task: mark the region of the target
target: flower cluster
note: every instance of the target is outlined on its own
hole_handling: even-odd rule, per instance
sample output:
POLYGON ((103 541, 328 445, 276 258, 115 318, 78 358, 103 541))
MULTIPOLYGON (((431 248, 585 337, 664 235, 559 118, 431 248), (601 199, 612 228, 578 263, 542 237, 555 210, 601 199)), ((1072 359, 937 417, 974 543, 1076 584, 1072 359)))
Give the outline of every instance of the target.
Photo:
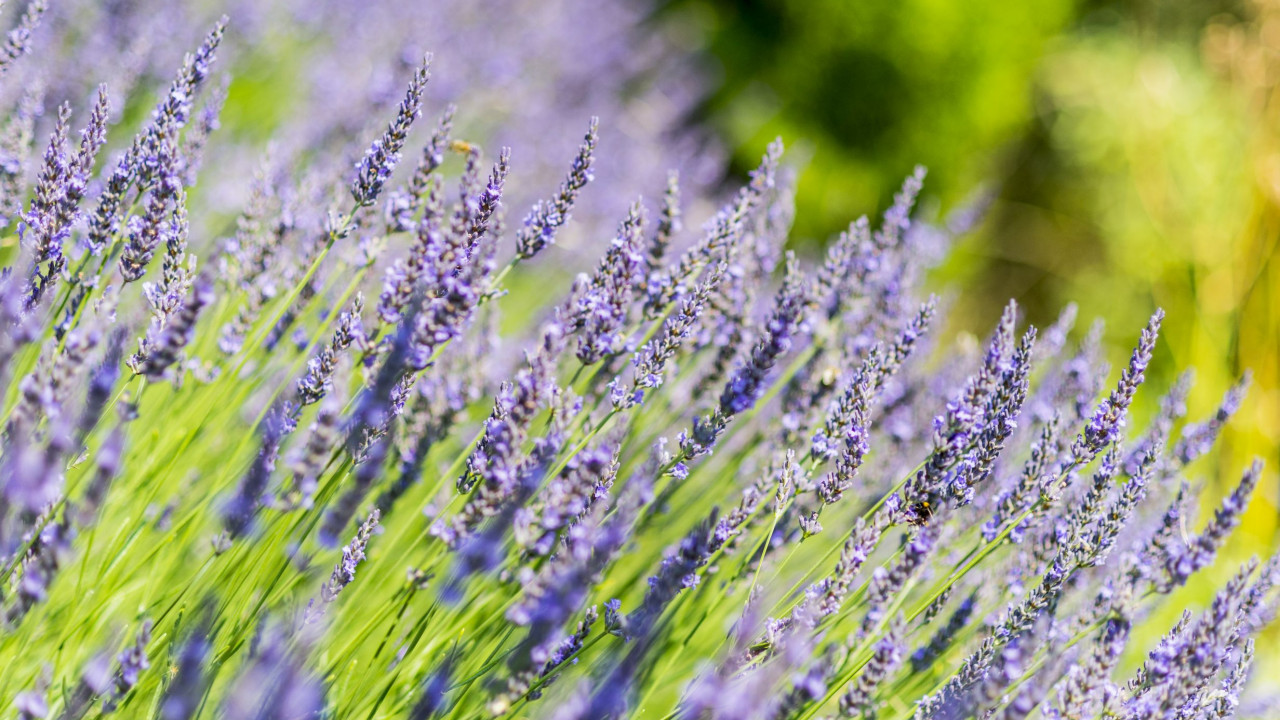
MULTIPOLYGON (((1247 376, 1205 417, 1188 417, 1189 374, 1159 399, 1147 390, 1163 312, 1155 310, 1126 366, 1109 382, 1098 330, 1076 334, 1072 307, 1042 332, 1011 302, 982 344, 942 333, 945 304, 926 289, 934 245, 950 234, 915 216, 925 172, 912 172, 880 222, 859 218, 816 259, 787 250, 796 181, 775 141, 740 190, 716 201, 671 139, 672 172, 653 172, 610 142, 625 113, 594 118, 569 166, 533 96, 478 82, 474 110, 452 74, 477 4, 445 2, 437 23, 457 23, 430 86, 423 52, 406 40, 394 84, 362 72, 342 82, 361 42, 404 40, 425 11, 402 3, 285 2, 291 23, 348 21, 335 54, 300 63, 332 83, 332 97, 282 121, 275 143, 221 130, 220 109, 244 97, 213 73, 245 48, 234 23, 215 21, 160 92, 146 92, 180 24, 170 2, 143 19, 126 3, 64 11, 46 28, 42 0, 30 2, 0 49, 0 73, 22 78, 48 52, 47 89, 0 97, 0 218, 17 242, 0 277, 0 620, 1 702, 20 717, 294 718, 475 717, 762 719, 1027 717, 1226 718, 1243 706, 1257 636, 1280 610, 1280 556, 1248 563, 1170 629, 1156 609, 1218 567, 1268 471, 1254 462, 1206 514, 1197 507, 1197 466, 1246 400, 1247 376), (508 104, 542 123, 524 148, 504 130, 496 107, 508 104), (89 96, 78 148, 72 119, 89 96)), ((482 2, 485 34, 509 27, 532 45, 563 11, 578 26, 638 23, 621 1, 512 4, 482 2)), ((553 96, 575 96, 583 62, 644 98, 646 77, 621 60, 664 48, 596 46, 589 32, 562 38, 575 62, 553 96)), ((251 41, 285 32, 262 8, 243 31, 251 41)), ((528 67, 497 55, 473 65, 522 77, 528 67)), ((640 102, 658 115, 681 95, 658 90, 640 102)))

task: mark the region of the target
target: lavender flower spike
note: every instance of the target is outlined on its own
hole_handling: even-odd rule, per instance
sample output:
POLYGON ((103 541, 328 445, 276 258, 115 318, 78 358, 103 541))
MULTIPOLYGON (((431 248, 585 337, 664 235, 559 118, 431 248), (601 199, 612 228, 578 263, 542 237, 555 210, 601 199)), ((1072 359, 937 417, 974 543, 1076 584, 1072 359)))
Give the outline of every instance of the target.
POLYGON ((145 215, 131 217, 127 225, 125 245, 118 264, 124 283, 134 282, 142 278, 158 247, 162 241, 165 230, 165 219, 171 209, 185 203, 185 198, 181 190, 181 180, 176 174, 177 150, 171 137, 158 141, 153 157, 156 181, 149 193, 145 215))
POLYGON ((1169 580, 1174 585, 1184 584, 1194 573, 1212 563, 1217 551, 1231 532, 1240 522, 1251 495, 1261 476, 1262 460, 1255 460, 1245 472, 1236 488, 1226 496, 1203 531, 1183 547, 1170 550, 1165 561, 1169 580))
POLYGON ((517 257, 524 259, 532 258, 548 245, 553 243, 557 232, 569 219, 571 210, 579 193, 593 178, 591 168, 598 139, 598 118, 592 117, 586 134, 568 174, 556 195, 549 201, 538 201, 529 211, 516 235, 517 257))
POLYGON ((1163 309, 1157 309, 1150 319, 1132 356, 1129 365, 1122 373, 1116 388, 1099 404, 1086 428, 1073 445, 1073 455, 1079 460, 1090 459, 1115 440, 1124 426, 1126 414, 1138 387, 1143 382, 1145 371, 1150 361, 1164 314, 1163 309))
POLYGON ((691 432, 681 434, 681 449, 686 457, 692 458, 709 452, 731 418, 753 406, 764 392, 767 376, 779 359, 790 350, 797 330, 803 321, 810 294, 809 284, 794 255, 788 255, 786 276, 766 325, 765 332, 752 349, 747 361, 732 376, 720 396, 718 405, 710 415, 696 419, 691 432))
POLYGON ((856 681, 852 683, 846 693, 839 699, 839 708, 843 717, 874 717, 877 709, 873 697, 877 689, 897 667, 901 663, 903 655, 902 628, 903 623, 900 619, 892 623, 889 632, 876 643, 873 655, 856 681))
POLYGON ((862 632, 871 633, 884 618, 889 603, 923 567, 935 548, 940 532, 938 525, 926 525, 915 533, 906 543, 904 551, 893 565, 877 567, 869 580, 867 596, 869 606, 862 625, 862 632))
POLYGON ((33 201, 25 219, 26 229, 35 237, 28 239, 35 247, 34 267, 27 304, 29 308, 37 305, 50 285, 62 272, 66 264, 62 243, 70 236, 72 226, 78 217, 80 203, 83 198, 96 155, 105 140, 108 106, 105 86, 99 86, 96 102, 82 136, 79 150, 72 156, 66 155, 67 123, 70 117, 70 107, 64 104, 60 109, 54 132, 50 140, 33 201))
POLYGON ((38 86, 26 89, 0 132, 0 224, 6 225, 22 211, 22 201, 26 195, 26 180, 25 163, 30 154, 35 122, 39 113, 42 89, 38 86))
POLYGON ((445 240, 441 227, 443 211, 443 200, 440 182, 428 176, 424 181, 422 215, 416 226, 415 238, 407 255, 394 261, 385 271, 383 288, 377 307, 377 315, 382 324, 392 325, 399 322, 415 290, 421 281, 431 279, 440 284, 448 283, 449 275, 433 279, 431 274, 433 265, 447 253, 445 240))
POLYGON ((671 171, 668 176, 668 181, 657 227, 648 247, 648 261, 651 268, 657 268, 664 259, 673 236, 679 233, 682 228, 682 215, 680 205, 679 174, 675 171, 671 171))
POLYGON ((16 27, 8 33, 4 45, 0 49, 0 77, 5 74, 14 61, 28 52, 30 36, 39 23, 47 7, 47 0, 32 0, 27 6, 16 27))
POLYGON ((368 542, 379 522, 381 512, 375 507, 350 543, 342 548, 342 558, 334 567, 329 579, 321 589, 319 605, 313 599, 308 605, 303 619, 304 624, 311 624, 321 619, 327 606, 333 602, 347 585, 354 581, 357 567, 366 557, 365 552, 368 542))
POLYGON ((910 658, 911 665, 915 672, 922 672, 930 667, 934 662, 938 658, 954 644, 961 630, 967 626, 975 610, 978 593, 974 593, 963 600, 959 606, 949 617, 947 623, 937 630, 927 643, 915 651, 910 658))
POLYGON ((152 620, 146 620, 139 629, 133 646, 125 649, 117 656, 118 666, 113 679, 114 688, 111 695, 104 703, 104 712, 112 712, 123 699, 138 683, 142 672, 150 668, 150 663, 146 654, 146 647, 151 641, 152 620))
POLYGON ((419 162, 408 183, 408 191, 414 204, 413 209, 417 210, 417 205, 427 193, 433 173, 440 167, 444 160, 444 153, 451 134, 453 117, 456 112, 456 107, 450 103, 444 110, 427 144, 423 147, 419 162))
POLYGON ((666 366, 675 356, 686 339, 693 334, 711 295, 723 280, 728 265, 722 262, 709 270, 706 276, 693 292, 683 298, 677 311, 665 320, 660 334, 640 348, 633 357, 634 377, 629 390, 625 390, 619 377, 615 379, 611 385, 610 399, 616 410, 641 404, 647 391, 659 388, 663 383, 666 366))
POLYGON ((350 190, 358 207, 372 206, 401 158, 401 153, 410 127, 420 114, 424 88, 430 76, 429 70, 432 56, 428 53, 416 71, 394 118, 383 135, 374 141, 357 167, 357 173, 350 190))
POLYGON ((69 163, 67 180, 60 208, 62 225, 70 225, 75 219, 79 211, 78 206, 84 195, 98 153, 106 141, 108 115, 110 111, 109 98, 106 85, 99 85, 94 106, 91 111, 89 120, 81 133, 81 140, 78 150, 69 163))
POLYGON ((19 231, 25 241, 33 246, 34 264, 31 283, 33 287, 26 305, 33 308, 42 293, 46 279, 58 274, 65 263, 62 253, 61 241, 57 219, 57 211, 65 192, 64 184, 70 172, 66 146, 71 107, 64 103, 59 109, 56 123, 45 152, 43 164, 38 177, 34 195, 19 231), (42 269, 43 263, 50 263, 47 272, 42 269))
POLYGON ((196 283, 191 294, 180 309, 169 320, 168 325, 161 329, 154 329, 148 333, 147 344, 152 351, 138 369, 138 374, 144 375, 153 380, 165 378, 173 373, 172 366, 178 361, 179 356, 192 339, 199 313, 213 298, 212 284, 206 279, 200 279, 196 283))
POLYGON ((1188 464, 1198 457, 1208 452, 1227 421, 1240 407, 1247 393, 1252 377, 1250 372, 1246 371, 1240 380, 1226 393, 1214 415, 1202 422, 1190 424, 1183 428, 1182 436, 1173 449, 1173 454, 1182 464, 1188 464))
POLYGON ((189 118, 196 91, 206 80, 228 23, 228 18, 224 15, 215 24, 194 53, 186 56, 182 67, 172 83, 167 96, 153 111, 154 126, 149 129, 149 137, 155 140, 157 135, 166 135, 172 140, 172 133, 186 125, 189 118))
POLYGON ((198 628, 182 644, 177 653, 177 660, 170 670, 171 677, 165 687, 159 715, 162 720, 187 720, 195 716, 207 689, 207 657, 211 650, 205 628, 198 628))
POLYGON ((261 426, 261 440, 258 453, 243 477, 236 492, 223 509, 223 525, 228 537, 233 540, 245 534, 253 521, 275 467, 281 443, 296 428, 296 421, 287 404, 281 404, 271 409, 261 426))
POLYGON ((644 263, 641 250, 644 223, 643 206, 638 202, 632 205, 596 272, 588 278, 580 277, 574 292, 575 300, 568 314, 567 325, 571 333, 578 336, 577 358, 585 365, 594 364, 617 350, 622 338, 617 334, 625 322, 633 289, 641 279, 644 263))
POLYGON ((341 355, 351 344, 360 342, 363 335, 360 317, 363 306, 363 298, 361 294, 357 294, 348 310, 343 312, 329 344, 322 351, 309 361, 307 374, 297 381, 296 386, 299 406, 307 406, 320 401, 332 389, 332 378, 341 355))

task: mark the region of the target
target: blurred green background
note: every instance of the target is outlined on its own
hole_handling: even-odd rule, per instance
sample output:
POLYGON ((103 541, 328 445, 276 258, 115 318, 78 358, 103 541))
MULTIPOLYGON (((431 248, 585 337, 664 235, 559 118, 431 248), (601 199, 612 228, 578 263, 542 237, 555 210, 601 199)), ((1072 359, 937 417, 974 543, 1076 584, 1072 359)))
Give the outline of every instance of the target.
MULTIPOLYGON (((942 214, 984 189, 996 199, 981 228, 963 240, 939 275, 945 286, 958 288, 956 329, 985 332, 1007 298, 1018 298, 1032 323, 1045 326, 1069 300, 1079 303, 1083 327, 1094 317, 1106 317, 1114 367, 1123 362, 1148 314, 1161 305, 1169 315, 1151 375, 1155 389, 1166 387, 1178 369, 1195 366, 1198 380, 1189 404, 1192 418, 1210 413, 1229 384, 1249 367, 1256 378, 1249 399, 1225 436, 1220 451, 1192 468, 1214 496, 1235 482, 1250 456, 1263 455, 1270 467, 1237 543, 1238 553, 1265 553, 1277 528, 1277 447, 1280 440, 1280 266, 1276 263, 1280 221, 1280 132, 1274 100, 1280 76, 1280 2, 1072 2, 1068 0, 848 2, 844 0, 669 0, 656 17, 702 47, 719 84, 692 120, 715 127, 734 150, 736 170, 743 171, 775 135, 786 137, 803 164, 798 187, 797 242, 819 244, 860 214, 883 209, 915 162, 930 168, 925 195, 942 214)), ((1148 390, 1136 412, 1148 413, 1158 394, 1148 390)))

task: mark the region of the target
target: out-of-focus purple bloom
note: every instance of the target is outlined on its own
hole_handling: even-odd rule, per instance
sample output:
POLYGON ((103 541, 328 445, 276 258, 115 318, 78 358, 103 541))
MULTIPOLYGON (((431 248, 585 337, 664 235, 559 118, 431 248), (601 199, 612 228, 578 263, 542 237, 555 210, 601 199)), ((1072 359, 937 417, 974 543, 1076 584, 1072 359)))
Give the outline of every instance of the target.
POLYGON ((1113 618, 1106 621, 1087 660, 1073 667, 1058 690, 1056 706, 1047 710, 1046 717, 1054 719, 1092 717, 1109 704, 1119 690, 1111 680, 1112 672, 1119 663, 1125 649, 1131 628, 1128 620, 1123 618, 1113 618))
POLYGON ((459 490, 468 491, 479 482, 478 487, 460 513, 449 522, 437 521, 430 531, 452 547, 476 528, 479 522, 498 513, 522 484, 521 447, 535 414, 558 393, 552 364, 565 342, 557 326, 551 325, 544 334, 542 344, 516 375, 514 382, 503 387, 495 401, 493 410, 486 421, 484 435, 467 460, 467 471, 457 480, 459 490))
POLYGON ((649 268, 653 269, 660 265, 665 258, 670 244, 674 236, 680 233, 683 227, 680 203, 679 173, 672 170, 668 175, 667 183, 657 224, 647 250, 647 260, 649 268))
MULTIPOLYGON (((1132 474, 1138 463, 1148 450, 1158 444, 1164 445, 1169 443, 1171 430, 1175 422, 1183 418, 1187 412, 1186 400, 1193 381, 1193 372, 1189 370, 1180 374, 1172 386, 1161 399, 1158 412, 1150 420, 1147 430, 1129 451, 1124 463, 1126 471, 1132 474)), ((1174 455, 1179 455, 1175 446, 1174 455)))
POLYGON ((27 5, 15 28, 7 33, 4 44, 0 49, 0 76, 4 75, 18 58, 28 53, 30 49, 29 42, 32 33, 39 24, 42 17, 47 8, 47 0, 31 0, 27 5))
POLYGON ((1216 411, 1211 417, 1201 422, 1184 427, 1181 437, 1173 448, 1173 454, 1182 464, 1188 464, 1198 457, 1208 452, 1225 424, 1239 409, 1247 393, 1251 380, 1251 373, 1246 371, 1242 378, 1225 394, 1216 411))
POLYGON ((432 180, 436 171, 444 162, 444 154, 450 140, 456 108, 453 104, 449 104, 442 114, 427 144, 423 147, 419 161, 406 187, 409 203, 406 209, 410 215, 420 210, 422 202, 433 185, 432 180))
POLYGON ((166 686, 160 705, 160 717, 164 720, 187 720, 195 716, 207 689, 206 662, 211 649, 205 628, 199 626, 182 643, 178 652, 173 676, 166 686))
POLYGON ((876 706, 873 702, 873 693, 901 663, 904 652, 901 623, 894 623, 883 637, 875 643, 872 656, 857 678, 839 699, 839 708, 846 717, 857 713, 864 717, 873 717, 876 713, 876 706))
POLYGON ((439 666, 429 673, 422 684, 421 692, 409 716, 411 720, 429 720, 443 713, 447 708, 446 697, 451 685, 457 658, 456 653, 449 653, 439 666))
POLYGON ((670 303, 690 290, 688 285, 694 282, 706 266, 729 260, 741 241, 748 220, 759 206, 766 193, 775 187, 776 176, 783 151, 782 141, 778 138, 768 146, 759 166, 751 172, 748 184, 740 189, 733 200, 720 209, 714 217, 705 224, 702 235, 698 242, 682 254, 678 261, 667 268, 650 274, 645 312, 655 317, 663 312, 670 303))
POLYGON ((279 629, 267 629, 238 676, 225 696, 219 715, 230 720, 252 720, 271 717, 312 718, 323 706, 323 685, 306 667, 294 647, 279 629))
POLYGON ((195 324, 202 309, 213 300, 212 286, 206 279, 199 279, 195 283, 191 293, 165 327, 148 332, 146 342, 151 351, 136 372, 152 380, 180 377, 178 368, 174 367, 186 346, 190 343, 195 331, 195 324))
POLYGON ((386 324, 398 323, 418 284, 428 279, 436 283, 442 281, 437 278, 426 278, 427 273, 435 266, 437 256, 445 252, 445 240, 442 233, 443 200, 440 183, 429 178, 424 181, 427 186, 421 209, 423 214, 416 226, 415 240, 405 257, 397 259, 387 268, 377 310, 379 319, 386 324))
POLYGON ((37 85, 26 90, 11 113, 0 134, 0 223, 7 227, 12 219, 23 211, 22 203, 26 195, 26 162, 31 152, 36 117, 40 110, 40 94, 44 90, 37 85))
POLYGON ((885 618, 886 607, 890 601, 922 568, 934 549, 938 538, 939 531, 937 525, 923 527, 908 540, 901 556, 888 568, 878 567, 872 574, 867 595, 869 605, 861 627, 864 634, 872 632, 885 618))
POLYGON ((42 692, 32 691, 25 691, 16 696, 14 703, 20 720, 34 720, 46 718, 50 708, 42 692))
MULTIPOLYGON (((1057 455, 1061 423, 1056 415, 1042 427, 1019 476, 1017 482, 998 496, 992 516, 982 527, 983 538, 988 542, 992 542, 1000 532, 1005 523, 1027 510, 1044 483, 1049 480, 1048 476, 1057 455)), ((1008 537, 1014 542, 1021 542, 1024 524, 1020 523, 1009 532, 1008 537)))
POLYGON ((232 539, 242 536, 249 528, 265 494, 277 460, 281 442, 296 428, 296 421, 289 407, 281 405, 272 409, 264 420, 261 430, 261 441, 258 454, 243 477, 236 492, 223 509, 223 524, 232 539))
POLYGON ((936 631, 927 644, 921 647, 912 654, 910 659, 912 667, 916 672, 921 672, 931 666, 938 657, 955 643, 959 632, 968 625, 976 607, 976 595, 970 594, 949 617, 947 623, 936 631))
POLYGON ((104 711, 113 712, 126 695, 138 684, 141 674, 151 667, 145 648, 151 641, 152 621, 146 620, 138 630, 133 646, 127 648, 117 656, 117 669, 113 679, 114 688, 111 695, 104 703, 104 711))

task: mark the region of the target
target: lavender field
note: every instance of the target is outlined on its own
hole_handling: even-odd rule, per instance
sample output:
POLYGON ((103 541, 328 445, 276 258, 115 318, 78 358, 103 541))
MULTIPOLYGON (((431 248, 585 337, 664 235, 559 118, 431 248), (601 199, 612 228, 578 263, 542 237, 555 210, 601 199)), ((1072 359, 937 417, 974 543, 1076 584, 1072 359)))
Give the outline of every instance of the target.
POLYGON ((737 179, 723 137, 694 119, 710 78, 674 33, 625 0, 205 3, 32 0, 1 12, 8 33, 0 47, 0 430, 0 715, 21 718, 381 718, 716 719, 1268 718, 1278 686, 1254 666, 1280 605, 1280 554, 1236 533, 1254 496, 1274 492, 1263 460, 1205 463, 1251 391, 1248 371, 1223 386, 1208 413, 1188 412, 1193 367, 1165 383, 1147 379, 1171 316, 1152 304, 1125 333, 1125 359, 1111 368, 1103 321, 1067 304, 1039 328, 1013 300, 969 334, 946 319, 968 293, 937 272, 984 215, 984 196, 933 213, 923 166, 906 175, 884 212, 854 219, 819 248, 796 237, 798 160, 781 136, 737 179))

